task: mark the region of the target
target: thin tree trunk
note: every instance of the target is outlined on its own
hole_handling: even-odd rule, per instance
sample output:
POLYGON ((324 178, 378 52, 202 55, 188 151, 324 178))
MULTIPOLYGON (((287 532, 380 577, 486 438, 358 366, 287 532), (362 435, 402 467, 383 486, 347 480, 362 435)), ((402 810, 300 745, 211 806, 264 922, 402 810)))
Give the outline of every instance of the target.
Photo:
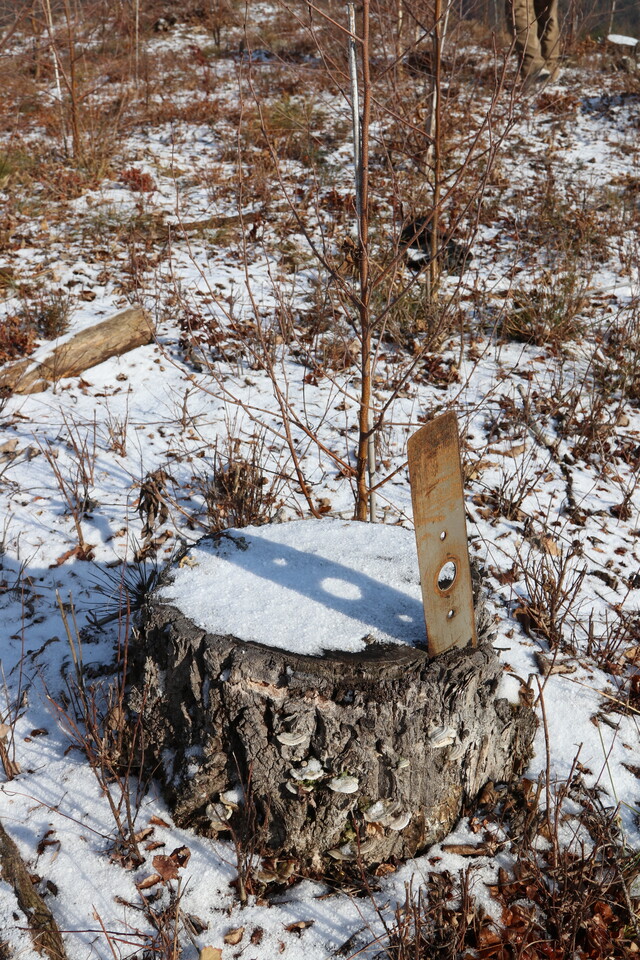
POLYGON ((404 20, 404 11, 403 0, 397 0, 396 5, 396 47, 395 54, 397 63, 396 68, 397 75, 402 75, 403 70, 402 47, 402 39, 404 20))
POLYGON ((46 22, 51 52, 56 91, 61 115, 62 133, 63 143, 65 154, 68 153, 66 134, 66 122, 64 108, 58 53, 55 44, 52 13, 50 4, 50 0, 41 0, 46 22))
POLYGON ((442 169, 441 150, 442 83, 442 61, 444 44, 447 32, 451 0, 447 0, 446 8, 443 13, 442 0, 435 0, 433 43, 434 73, 431 113, 429 124, 429 134, 433 138, 427 155, 433 166, 433 209, 431 229, 431 255, 429 279, 431 297, 436 295, 439 276, 438 250, 439 240, 439 225, 442 169))
POLYGON ((437 259, 439 235, 439 212, 440 190, 441 161, 440 152, 440 124, 441 106, 440 102, 441 86, 441 30, 442 0, 435 0, 433 43, 434 67, 434 84, 430 130, 433 140, 433 175, 434 179, 433 200, 433 212, 431 229, 430 290, 432 298, 436 293, 439 272, 437 259))
POLYGON ((140 0, 134 0, 134 82, 137 90, 139 79, 139 24, 140 0))
POLYGON ((82 162, 83 148, 80 125, 75 48, 74 28, 72 24, 72 16, 68 0, 65 0, 64 6, 67 31, 67 42, 69 61, 69 106, 74 160, 82 162))
POLYGON ((362 11, 362 100, 360 184, 359 245, 359 301, 358 306, 361 340, 361 382, 357 468, 357 487, 356 520, 367 521, 369 492, 367 479, 369 458, 371 387, 371 347, 372 343, 370 305, 369 245, 368 240, 369 212, 368 192, 369 184, 369 146, 368 139, 371 110, 371 92, 369 54, 370 0, 363 0, 362 11))

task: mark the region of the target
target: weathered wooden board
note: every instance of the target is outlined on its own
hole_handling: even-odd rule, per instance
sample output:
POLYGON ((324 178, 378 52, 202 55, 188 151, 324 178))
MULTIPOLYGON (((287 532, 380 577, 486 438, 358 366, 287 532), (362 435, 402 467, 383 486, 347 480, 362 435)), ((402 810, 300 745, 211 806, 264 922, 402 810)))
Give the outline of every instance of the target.
POLYGON ((476 646, 476 637, 472 585, 468 550, 457 420, 452 411, 435 419, 413 434, 408 443, 408 457, 417 548, 429 653, 434 656, 456 647, 476 646))

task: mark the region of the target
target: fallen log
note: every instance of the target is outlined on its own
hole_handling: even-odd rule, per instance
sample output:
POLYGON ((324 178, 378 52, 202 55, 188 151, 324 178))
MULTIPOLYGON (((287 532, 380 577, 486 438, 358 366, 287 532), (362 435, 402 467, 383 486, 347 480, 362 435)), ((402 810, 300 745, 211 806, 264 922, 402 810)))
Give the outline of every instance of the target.
POLYGON ((137 305, 127 309, 76 334, 68 340, 54 348, 51 354, 37 364, 27 359, 12 364, 0 373, 0 387, 19 394, 30 394, 44 391, 52 384, 64 378, 78 376, 88 369, 97 365, 112 357, 124 354, 136 348, 150 343, 153 339, 153 324, 147 312, 137 305))
POLYGON ((29 929, 37 951, 44 954, 51 960, 66 960, 67 956, 59 929, 49 909, 35 889, 32 880, 15 844, 0 823, 0 878, 13 888, 19 905, 27 918, 29 929))

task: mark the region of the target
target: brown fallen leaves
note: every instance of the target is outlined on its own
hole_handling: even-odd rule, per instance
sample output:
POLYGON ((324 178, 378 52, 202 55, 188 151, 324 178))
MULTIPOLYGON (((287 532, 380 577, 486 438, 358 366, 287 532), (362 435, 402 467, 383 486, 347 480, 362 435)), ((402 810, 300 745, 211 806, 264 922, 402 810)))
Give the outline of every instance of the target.
POLYGON ((83 561, 91 561, 94 557, 94 546, 90 544, 77 544, 75 547, 71 548, 58 557, 53 563, 48 566, 52 569, 62 565, 71 559, 77 559, 83 561))
MULTIPOLYGON (((244 938, 246 927, 231 928, 225 935, 223 940, 226 945, 235 946, 241 943, 244 938)), ((199 960, 222 960, 222 948, 210 946, 206 946, 200 951, 199 960)), ((262 927, 255 927, 249 937, 249 943, 254 946, 259 945, 262 941, 264 933, 262 927)))
POLYGON ((224 939, 224 943, 230 945, 236 945, 240 943, 244 935, 245 927, 238 927, 230 930, 225 934, 224 939))
POLYGON ((299 936, 301 936, 304 930, 312 926, 315 921, 312 920, 308 921, 299 921, 295 922, 285 925, 285 930, 290 933, 295 933, 299 936))
POLYGON ((149 889, 159 883, 167 883, 168 881, 178 879, 180 869, 186 867, 191 855, 189 848, 185 846, 181 846, 168 855, 159 854, 153 857, 152 864, 156 872, 150 875, 137 884, 138 889, 142 891, 149 889))
POLYGON ((406 886, 406 900, 395 911, 394 922, 385 924, 389 935, 388 956, 403 958, 447 958, 451 960, 640 960, 640 936, 634 891, 640 876, 640 860, 625 848, 614 810, 602 806, 597 792, 586 789, 578 761, 575 776, 563 787, 572 798, 580 802, 581 813, 571 816, 559 806, 553 816, 546 815, 544 782, 525 779, 510 786, 488 785, 479 798, 478 814, 468 822, 479 843, 447 844, 443 850, 463 856, 478 856, 499 850, 507 860, 498 869, 496 881, 487 886, 494 907, 486 914, 477 892, 481 884, 475 863, 456 874, 445 870, 429 873, 419 887, 406 886), (558 830, 562 822, 565 833, 570 820, 574 831, 579 826, 589 834, 590 843, 576 843, 571 850, 559 842, 558 830))
POLYGON ((508 960, 515 955, 524 960, 565 960, 569 956, 586 960, 610 960, 640 956, 637 945, 630 936, 626 906, 619 899, 621 891, 603 890, 603 899, 593 899, 580 893, 584 867, 577 856, 565 865, 570 870, 575 867, 575 888, 564 887, 564 896, 560 898, 551 891, 537 868, 530 870, 522 863, 517 864, 514 877, 510 877, 504 869, 499 870, 499 883, 489 890, 503 906, 501 928, 491 925, 482 927, 478 935, 479 956, 484 960, 508 960))
POLYGON ((222 949, 210 946, 205 946, 200 952, 199 956, 199 960, 222 960, 222 949))

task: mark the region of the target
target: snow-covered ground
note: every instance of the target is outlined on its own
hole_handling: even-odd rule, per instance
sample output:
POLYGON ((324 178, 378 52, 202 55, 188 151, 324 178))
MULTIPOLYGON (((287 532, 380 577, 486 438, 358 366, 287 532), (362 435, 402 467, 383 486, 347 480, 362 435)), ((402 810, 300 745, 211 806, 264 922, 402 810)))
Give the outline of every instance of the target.
MULTIPOLYGON (((0 589, 2 684, 0 711, 9 766, 0 789, 0 820, 17 844, 63 933, 69 960, 158 950, 138 885, 158 911, 169 907, 175 879, 144 886, 158 856, 186 847, 191 855, 180 869, 180 942, 186 959, 209 945, 231 956, 316 960, 339 955, 374 956, 385 944, 380 916, 435 870, 453 874, 475 862, 474 897, 491 916, 502 916, 487 887, 510 865, 506 851, 469 860, 454 849, 478 840, 473 817, 417 861, 381 872, 371 899, 308 878, 238 905, 234 846, 178 829, 152 781, 135 801, 145 863, 135 866, 113 853, 117 832, 110 804, 64 716, 73 716, 74 644, 82 630, 82 664, 99 701, 112 679, 108 669, 130 626, 122 595, 177 549, 220 527, 273 521, 250 534, 263 551, 286 540, 280 524, 310 515, 297 467, 330 535, 325 554, 302 538, 290 560, 292 580, 269 595, 258 562, 278 563, 278 551, 256 560, 254 597, 240 598, 223 551, 211 569, 181 568, 197 620, 212 614, 206 581, 215 581, 215 627, 225 632, 257 610, 283 617, 278 643, 292 630, 311 652, 339 633, 354 644, 375 627, 396 640, 394 617, 414 617, 420 595, 412 554, 411 501, 405 462, 407 435, 438 412, 455 409, 461 431, 470 552, 483 568, 505 670, 503 694, 517 699, 526 685, 546 707, 528 777, 561 783, 574 774, 617 813, 624 845, 639 850, 640 570, 640 420, 638 207, 640 106, 638 82, 595 47, 568 65, 560 83, 522 101, 504 88, 480 142, 498 150, 491 169, 482 150, 474 154, 464 187, 447 195, 474 252, 463 275, 442 278, 442 330, 402 320, 378 343, 373 402, 386 414, 377 445, 380 530, 375 535, 351 524, 359 378, 356 339, 335 284, 326 284, 302 232, 308 231, 348 283, 353 202, 348 103, 327 83, 317 82, 318 60, 281 61, 207 53, 201 29, 187 27, 147 39, 146 55, 165 72, 145 103, 139 89, 135 122, 121 131, 104 176, 72 177, 73 165, 61 163, 55 183, 56 126, 7 127, 2 142, 14 165, 1 181, 7 213, 2 231, 4 319, 69 299, 68 337, 132 303, 143 303, 157 324, 155 341, 33 395, 2 399, 0 589), (277 174, 259 130, 256 99, 280 156, 277 174), (30 165, 28 179, 16 164, 19 155, 46 157, 46 176, 30 165), (380 582, 389 602, 370 619, 371 596, 380 582), (468 198, 486 173, 482 203, 468 198), (346 627, 345 602, 360 604, 346 627)), ((489 108, 491 52, 473 46, 449 104, 452 171, 467 148, 461 116, 483 117, 489 108)), ((429 195, 408 158, 398 147, 394 179, 380 171, 373 223, 377 251, 399 227, 395 187, 414 216, 429 195)), ((0 935, 11 957, 35 955, 10 884, 0 884, 0 935)), ((374 170, 383 168, 386 128, 374 129, 374 170)), ((53 78, 34 88, 43 101, 56 95, 53 78)), ((32 358, 45 357, 53 345, 42 341, 32 358)))

